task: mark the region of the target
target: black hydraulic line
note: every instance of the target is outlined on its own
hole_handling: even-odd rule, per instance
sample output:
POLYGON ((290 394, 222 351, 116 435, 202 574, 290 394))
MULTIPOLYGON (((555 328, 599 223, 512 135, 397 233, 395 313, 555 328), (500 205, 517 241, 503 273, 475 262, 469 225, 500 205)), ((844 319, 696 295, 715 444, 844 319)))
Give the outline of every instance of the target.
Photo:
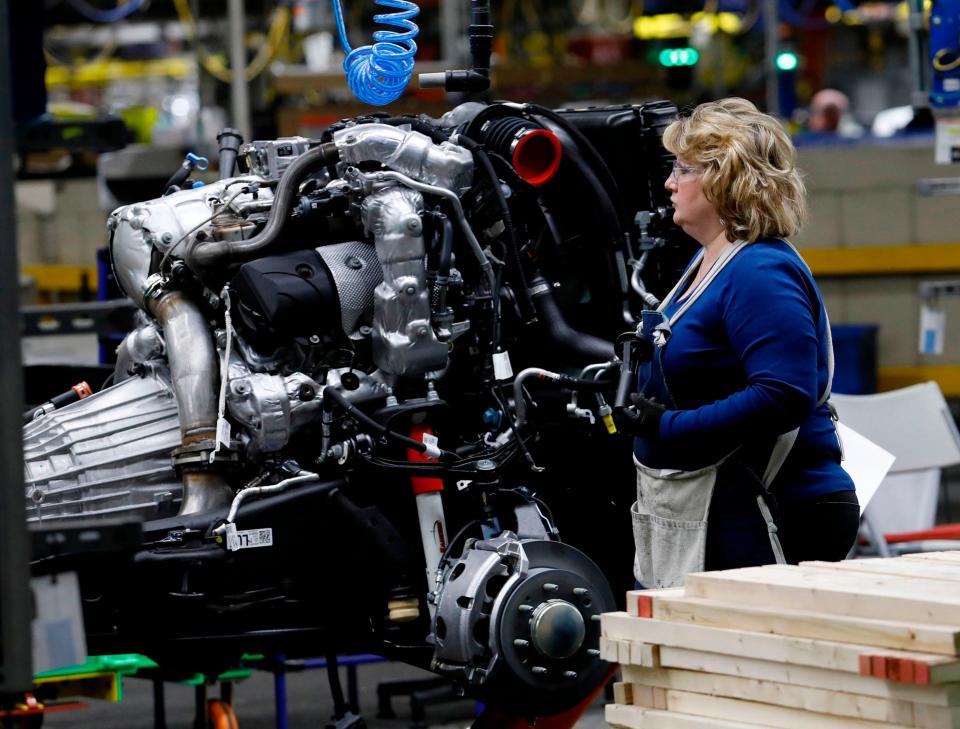
POLYGON ((276 241, 282 231, 291 212, 300 185, 309 174, 339 160, 339 151, 335 144, 325 143, 309 150, 292 162, 281 177, 274 195, 274 202, 265 226, 255 237, 242 241, 205 241, 188 250, 186 257, 191 268, 204 268, 217 264, 242 261, 257 255, 276 241))
POLYGON ((462 134, 457 137, 458 143, 472 153, 474 157, 488 178, 496 201, 500 210, 502 220, 507 236, 509 253, 519 279, 520 294, 528 312, 533 309, 533 303, 528 292, 528 286, 519 249, 519 244, 509 205, 501 187, 500 181, 489 155, 481 145, 471 138, 462 134))
MULTIPOLYGON (((332 400, 343 409, 348 415, 380 435, 399 444, 422 453, 427 452, 427 446, 422 442, 413 439, 391 430, 376 421, 347 400, 341 392, 332 387, 326 387, 323 391, 323 398, 326 405, 332 400)), ((458 456, 452 452, 440 449, 440 460, 459 460, 458 456)))
POLYGON ((441 245, 437 265, 437 269, 438 276, 448 277, 452 266, 452 252, 454 233, 453 223, 448 216, 440 214, 441 236, 441 245))
POLYGON ((551 284, 541 276, 537 276, 531 283, 531 297, 539 317, 543 322, 552 341, 566 352, 578 356, 586 362, 599 362, 614 359, 614 344, 599 337, 578 331, 569 326, 553 296, 551 284))

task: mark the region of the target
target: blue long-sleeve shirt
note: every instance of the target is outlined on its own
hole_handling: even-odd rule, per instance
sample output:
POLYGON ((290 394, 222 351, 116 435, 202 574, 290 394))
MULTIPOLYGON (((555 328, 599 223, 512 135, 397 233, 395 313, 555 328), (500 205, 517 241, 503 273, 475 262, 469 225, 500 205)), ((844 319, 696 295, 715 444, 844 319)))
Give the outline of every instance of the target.
MULTIPOLYGON (((747 246, 734 257, 699 298, 673 326, 670 340, 662 354, 663 372, 676 409, 668 410, 661 419, 659 439, 638 438, 634 449, 639 460, 654 467, 692 469, 712 463, 739 447, 737 457, 762 476, 777 435, 799 427, 800 433, 772 488, 785 501, 805 500, 833 492, 853 489, 853 483, 840 466, 840 448, 828 406, 815 407, 826 387, 828 376, 827 318, 822 298, 807 268, 786 242, 766 239, 747 246)), ((668 319, 684 303, 682 298, 665 308, 668 319)), ((641 387, 650 372, 641 369, 641 387)))

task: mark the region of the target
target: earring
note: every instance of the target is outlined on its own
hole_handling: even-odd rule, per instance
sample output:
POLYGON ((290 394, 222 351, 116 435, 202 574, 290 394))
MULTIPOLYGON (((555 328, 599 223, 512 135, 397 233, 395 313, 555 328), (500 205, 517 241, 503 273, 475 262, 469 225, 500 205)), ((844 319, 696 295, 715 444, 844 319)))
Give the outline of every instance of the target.
POLYGON ((725 227, 726 225, 726 220, 721 217, 720 219, 719 217, 719 222, 722 227, 725 227))

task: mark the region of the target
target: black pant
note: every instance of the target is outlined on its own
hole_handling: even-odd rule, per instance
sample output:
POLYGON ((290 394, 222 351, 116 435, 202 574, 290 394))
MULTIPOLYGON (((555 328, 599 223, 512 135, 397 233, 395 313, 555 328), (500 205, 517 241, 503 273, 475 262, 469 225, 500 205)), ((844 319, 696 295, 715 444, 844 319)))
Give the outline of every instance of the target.
MULTIPOLYGON (((824 495, 808 501, 776 503, 776 499, 768 497, 786 560, 792 564, 809 560, 840 561, 847 555, 857 536, 860 515, 856 492, 844 491, 824 495)), ((767 528, 756 502, 756 495, 762 487, 755 478, 750 479, 748 474, 738 473, 735 479, 728 470, 724 484, 719 483, 712 502, 707 537, 706 570, 717 570, 770 564, 776 562, 770 543, 767 528)))
POLYGON ((807 502, 784 504, 781 509, 781 516, 778 528, 786 559, 790 564, 812 560, 837 561, 844 559, 854 544, 859 529, 860 511, 856 493, 852 491, 844 491, 824 495, 807 502))

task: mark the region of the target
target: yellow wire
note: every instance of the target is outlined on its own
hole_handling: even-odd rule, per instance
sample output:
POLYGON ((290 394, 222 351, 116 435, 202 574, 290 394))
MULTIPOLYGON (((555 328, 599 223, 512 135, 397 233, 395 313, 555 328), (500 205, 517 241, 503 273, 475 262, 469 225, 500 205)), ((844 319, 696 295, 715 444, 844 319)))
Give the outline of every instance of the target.
MULTIPOLYGON (((246 81, 252 81, 264 71, 275 57, 289 28, 290 12, 288 6, 282 5, 275 8, 268 33, 267 42, 262 45, 255 56, 246 67, 244 73, 246 81)), ((213 77, 225 83, 233 81, 230 69, 221 59, 210 54, 199 45, 197 27, 187 0, 173 0, 181 22, 186 28, 188 37, 195 47, 197 55, 203 68, 213 77)))

